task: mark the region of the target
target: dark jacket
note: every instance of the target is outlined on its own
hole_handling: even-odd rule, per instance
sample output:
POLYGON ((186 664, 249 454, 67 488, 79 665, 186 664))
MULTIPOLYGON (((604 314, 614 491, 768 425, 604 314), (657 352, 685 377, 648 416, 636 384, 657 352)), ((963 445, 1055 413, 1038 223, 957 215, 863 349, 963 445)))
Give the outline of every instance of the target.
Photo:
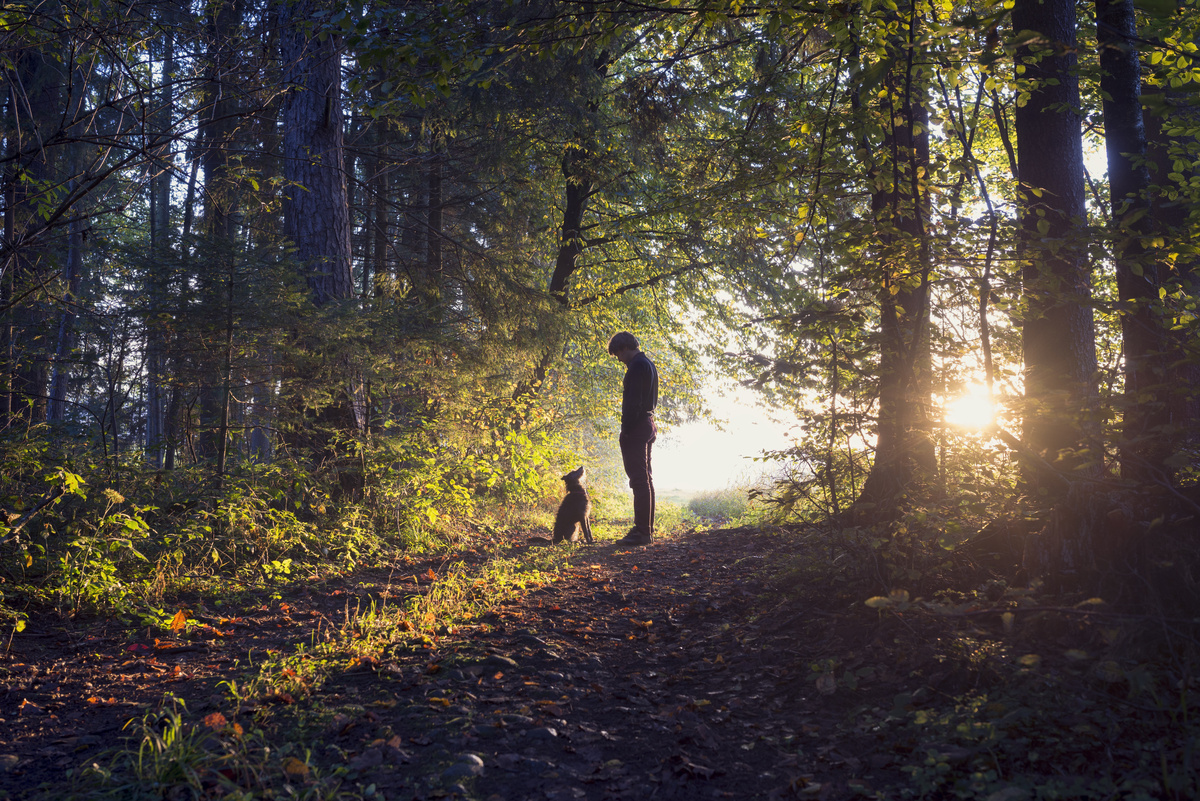
POLYGON ((654 413, 658 399, 658 374, 655 365, 644 353, 640 352, 626 363, 626 371, 623 382, 623 394, 621 418, 621 429, 625 432, 654 413))

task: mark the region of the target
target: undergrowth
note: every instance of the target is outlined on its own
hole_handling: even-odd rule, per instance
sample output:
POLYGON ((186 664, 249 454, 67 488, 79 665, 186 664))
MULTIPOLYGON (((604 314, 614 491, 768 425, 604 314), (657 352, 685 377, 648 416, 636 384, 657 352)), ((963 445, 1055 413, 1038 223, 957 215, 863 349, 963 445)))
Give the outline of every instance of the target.
POLYGON ((77 775, 74 799, 124 798, 189 798, 218 797, 229 799, 277 797, 318 799, 371 798, 375 793, 348 780, 345 767, 325 773, 295 733, 329 716, 320 701, 321 690, 330 677, 356 670, 384 671, 393 652, 436 649, 438 641, 530 589, 552 582, 573 549, 532 549, 521 557, 504 557, 494 552, 475 564, 460 561, 447 564, 421 592, 395 600, 347 601, 340 620, 319 630, 312 641, 288 653, 270 652, 245 675, 222 682, 223 710, 205 715, 190 714, 182 702, 170 697, 127 728, 127 743, 93 761, 77 775))
POLYGON ((443 443, 418 431, 333 444, 339 457, 318 462, 281 458, 265 464, 247 460, 232 462, 224 475, 214 476, 210 465, 163 471, 151 469, 136 459, 124 461, 81 444, 64 444, 35 427, 0 443, 0 621, 19 628, 29 607, 52 608, 64 616, 102 613, 148 627, 162 624, 165 598, 183 592, 228 593, 235 588, 274 587, 305 576, 351 570, 363 562, 445 547, 459 541, 472 526, 486 525, 487 510, 525 506, 550 493, 546 464, 555 446, 527 438, 505 443, 503 463, 481 452, 455 454, 443 443))
MULTIPOLYGON (((789 547, 780 549, 765 575, 780 595, 771 600, 777 614, 788 607, 827 609, 836 618, 827 648, 810 659, 810 692, 847 710, 840 735, 871 740, 880 751, 875 761, 897 776, 885 790, 879 777, 856 784, 864 797, 1018 801, 1038 799, 1188 799, 1200 797, 1200 722, 1193 713, 1200 701, 1200 627, 1176 607, 1097 596, 1090 589, 1105 582, 1049 583, 1021 576, 1019 538, 1026 529, 993 521, 970 527, 944 510, 922 508, 887 521, 853 525, 807 524, 793 527, 789 547)), ((1158 569, 1148 558, 1141 570, 1158 569)), ((1175 549, 1174 563, 1185 557, 1175 549)))

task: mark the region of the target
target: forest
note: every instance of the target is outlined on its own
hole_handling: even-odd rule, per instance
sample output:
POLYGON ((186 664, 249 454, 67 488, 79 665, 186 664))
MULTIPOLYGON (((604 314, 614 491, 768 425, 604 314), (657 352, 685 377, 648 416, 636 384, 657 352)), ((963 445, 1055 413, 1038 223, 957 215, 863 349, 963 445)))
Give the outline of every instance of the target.
POLYGON ((527 0, 91 0, 22 0, 0 8, 0 217, 0 635, 1 798, 623 798, 662 797, 879 798, 1190 798, 1200 791, 1200 734, 1188 712, 1200 699, 1200 278, 1200 5, 1192 0, 527 0), (616 331, 634 331, 660 370, 659 430, 713 417, 718 388, 736 384, 800 425, 762 457, 762 476, 708 496, 659 504, 660 536, 642 553, 612 547, 631 517, 617 443, 623 369, 604 346, 616 331), (648 709, 667 661, 696 649, 658 708, 683 745, 643 770, 635 753, 602 760, 599 716, 612 671, 634 671, 648 709), (599 544, 528 548, 554 517, 566 471, 587 466, 599 544), (565 693, 526 702, 515 722, 481 723, 484 689, 511 700, 524 648, 565 693), (596 766, 580 784, 502 745, 523 721, 596 766), (699 697, 773 678, 760 714, 699 697), (766 732, 740 749, 712 732, 738 719, 766 732), (107 727, 45 745, 92 714, 107 727), (294 640, 251 632, 307 625, 294 640), (401 688, 426 717, 401 717, 401 688))

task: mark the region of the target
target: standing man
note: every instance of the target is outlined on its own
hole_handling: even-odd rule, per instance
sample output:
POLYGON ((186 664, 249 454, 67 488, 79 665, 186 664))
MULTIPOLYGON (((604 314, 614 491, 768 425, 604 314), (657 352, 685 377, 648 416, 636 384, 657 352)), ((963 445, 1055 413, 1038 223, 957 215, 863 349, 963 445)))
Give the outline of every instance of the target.
POLYGON ((617 544, 629 546, 650 544, 654 525, 655 497, 651 465, 651 451, 657 432, 654 416, 658 398, 658 374, 655 365, 639 348, 639 342, 633 334, 623 331, 614 335, 608 345, 608 352, 627 366, 624 378, 619 441, 624 465, 633 494, 634 526, 617 544))

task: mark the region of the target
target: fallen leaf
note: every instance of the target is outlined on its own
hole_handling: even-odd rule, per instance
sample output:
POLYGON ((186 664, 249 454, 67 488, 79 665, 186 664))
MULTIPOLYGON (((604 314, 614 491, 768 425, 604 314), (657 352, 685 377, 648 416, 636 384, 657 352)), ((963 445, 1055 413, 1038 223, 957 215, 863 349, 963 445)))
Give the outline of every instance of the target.
POLYGON ((302 779, 307 777, 310 772, 310 768, 302 761, 295 757, 289 757, 283 761, 283 770, 289 777, 302 779))
POLYGON ((214 712, 204 717, 202 722, 207 727, 214 730, 218 730, 224 728, 228 723, 227 718, 222 714, 218 712, 214 712))
POLYGON ((171 622, 169 627, 171 631, 176 632, 183 630, 186 626, 188 616, 188 612, 185 610, 178 610, 175 614, 171 622))

